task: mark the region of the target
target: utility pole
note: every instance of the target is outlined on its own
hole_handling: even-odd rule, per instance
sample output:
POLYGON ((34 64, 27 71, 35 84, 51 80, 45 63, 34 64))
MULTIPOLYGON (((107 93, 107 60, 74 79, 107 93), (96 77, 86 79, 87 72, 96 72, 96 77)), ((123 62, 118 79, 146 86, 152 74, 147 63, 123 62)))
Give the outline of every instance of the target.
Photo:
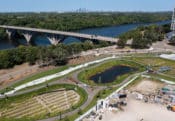
POLYGON ((171 27, 172 33, 173 31, 172 37, 175 37, 175 7, 173 13, 172 18, 171 27))

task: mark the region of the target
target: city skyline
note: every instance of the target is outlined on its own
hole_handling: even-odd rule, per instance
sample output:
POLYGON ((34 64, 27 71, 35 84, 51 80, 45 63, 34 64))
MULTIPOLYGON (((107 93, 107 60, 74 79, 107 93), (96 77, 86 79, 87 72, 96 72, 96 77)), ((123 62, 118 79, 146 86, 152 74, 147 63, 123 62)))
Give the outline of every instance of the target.
POLYGON ((91 11, 126 11, 124 12, 130 11, 128 12, 137 11, 148 12, 167 11, 172 11, 175 6, 175 5, 172 4, 175 3, 175 0, 167 0, 165 5, 165 0, 153 0, 155 1, 149 0, 132 0, 132 3, 131 0, 106 0, 102 1, 98 0, 76 0, 76 3, 75 0, 29 0, 13 0, 13 2, 10 0, 2 0, 0 6, 0 12, 60 12, 75 11, 81 8, 91 11))

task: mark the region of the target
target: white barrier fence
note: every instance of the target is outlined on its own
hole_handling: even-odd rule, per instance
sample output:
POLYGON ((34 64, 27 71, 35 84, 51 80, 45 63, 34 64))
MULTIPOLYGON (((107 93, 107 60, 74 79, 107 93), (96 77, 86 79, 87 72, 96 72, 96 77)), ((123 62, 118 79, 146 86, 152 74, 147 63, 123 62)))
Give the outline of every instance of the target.
POLYGON ((175 60, 175 54, 161 54, 160 57, 163 58, 171 60, 175 60))
MULTIPOLYGON (((157 77, 157 79, 161 81, 162 82, 173 85, 175 84, 175 82, 168 80, 167 80, 160 78, 157 77)), ((151 78, 151 76, 147 75, 142 75, 142 77, 147 78, 151 78)))
POLYGON ((25 84, 23 84, 14 88, 13 90, 7 92, 2 95, 1 93, 0 96, 0 97, 6 95, 11 95, 20 90, 25 88, 37 85, 48 81, 49 80, 63 76, 68 74, 79 69, 81 69, 90 65, 96 64, 101 62, 116 58, 116 56, 111 56, 113 57, 108 57, 94 61, 85 63, 86 64, 82 64, 74 67, 70 67, 70 68, 65 70, 58 73, 43 77, 27 83, 25 84))

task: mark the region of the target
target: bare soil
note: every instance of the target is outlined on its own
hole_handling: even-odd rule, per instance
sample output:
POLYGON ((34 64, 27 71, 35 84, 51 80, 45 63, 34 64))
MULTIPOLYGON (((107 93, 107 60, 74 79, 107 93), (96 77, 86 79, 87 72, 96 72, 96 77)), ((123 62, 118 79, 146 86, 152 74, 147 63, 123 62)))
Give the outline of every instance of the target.
POLYGON ((24 78, 33 74, 37 73, 51 69, 55 68, 53 67, 55 66, 50 66, 41 68, 40 69, 38 65, 32 65, 32 66, 27 63, 23 63, 25 64, 15 66, 14 68, 8 69, 4 69, 0 70, 0 88, 5 87, 9 84, 13 82, 24 78))
MULTIPOLYGON (((110 111, 106 111, 103 115, 103 119, 101 121, 171 121, 175 121, 174 118, 175 113, 167 110, 165 106, 161 105, 155 104, 146 103, 132 99, 128 101, 128 104, 125 108, 124 106, 124 111, 122 111, 115 113, 110 111)), ((99 119, 95 119, 95 121, 100 121, 100 120, 99 119)))
POLYGON ((74 58, 69 60, 68 63, 68 64, 73 65, 80 64, 91 61, 95 60, 97 57, 92 55, 88 55, 84 56, 76 57, 74 58))
POLYGON ((147 79, 143 79, 143 80, 139 82, 139 83, 135 85, 130 88, 131 91, 136 91, 141 93, 144 94, 148 93, 148 94, 156 92, 156 91, 164 86, 164 84, 160 82, 156 81, 154 81, 147 79))

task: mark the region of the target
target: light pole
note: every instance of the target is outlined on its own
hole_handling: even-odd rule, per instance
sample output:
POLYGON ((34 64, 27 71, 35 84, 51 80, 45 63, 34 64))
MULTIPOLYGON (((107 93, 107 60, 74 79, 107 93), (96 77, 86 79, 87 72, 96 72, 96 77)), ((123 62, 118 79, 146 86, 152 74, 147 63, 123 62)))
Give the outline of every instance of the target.
POLYGON ((173 33, 172 36, 173 38, 175 35, 175 7, 174 9, 172 17, 171 28, 171 29, 173 33))

